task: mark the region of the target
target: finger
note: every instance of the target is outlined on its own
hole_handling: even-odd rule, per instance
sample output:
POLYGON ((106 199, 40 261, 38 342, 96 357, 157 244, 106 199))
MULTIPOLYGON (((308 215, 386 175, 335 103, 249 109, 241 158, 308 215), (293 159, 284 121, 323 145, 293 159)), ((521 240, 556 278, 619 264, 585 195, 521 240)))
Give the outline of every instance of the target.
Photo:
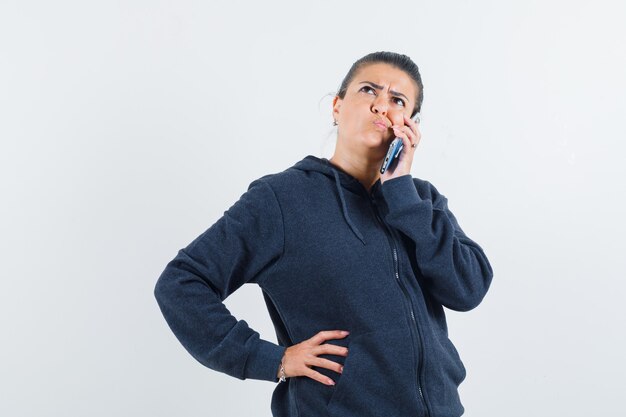
POLYGON ((348 352, 348 348, 346 347, 336 345, 327 343, 315 347, 311 352, 316 355, 325 354, 331 354, 341 356, 347 356, 348 352))
POLYGON ((418 130, 418 132, 417 133, 412 131, 409 127, 406 126, 402 127, 398 127, 398 129, 402 129, 402 131, 407 137, 409 142, 408 145, 412 147, 413 143, 417 146, 421 137, 421 135, 418 130))
POLYGON ((340 374, 343 370, 343 365, 339 363, 323 358, 315 357, 315 358, 310 364, 314 366, 326 368, 336 372, 340 374))
POLYGON ((310 378, 326 385, 335 385, 334 381, 330 378, 320 373, 309 368, 308 369, 307 367, 308 371, 305 371, 304 376, 306 376, 310 378))
POLYGON ((407 127, 400 127, 394 126, 393 131, 394 129, 394 134, 398 137, 402 138, 405 146, 411 146, 412 142, 408 132, 411 130, 407 127))
POLYGON ((416 147, 418 145, 421 139, 421 134, 418 130, 417 132, 414 139, 413 143, 416 147))
POLYGON ((419 126, 419 122, 417 122, 412 119, 408 116, 407 115, 403 115, 405 124, 409 126, 413 132, 417 133, 419 126))
POLYGON ((337 339, 346 337, 349 333, 348 331, 336 330, 327 330, 325 331, 321 331, 309 339, 308 340, 314 344, 318 345, 327 340, 332 339, 337 339))
POLYGON ((412 119, 405 115, 403 115, 404 117, 405 122, 410 128, 413 134, 417 139, 418 142, 420 140, 419 139, 421 135, 419 131, 419 122, 416 122, 412 120, 412 119))

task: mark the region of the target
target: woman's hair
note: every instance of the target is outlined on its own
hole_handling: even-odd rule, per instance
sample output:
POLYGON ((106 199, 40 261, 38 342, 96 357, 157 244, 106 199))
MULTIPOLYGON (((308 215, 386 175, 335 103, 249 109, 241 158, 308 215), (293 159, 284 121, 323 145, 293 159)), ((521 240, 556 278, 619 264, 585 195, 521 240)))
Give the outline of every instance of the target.
POLYGON ((344 99, 348 86, 358 71, 367 65, 379 63, 386 63, 406 72, 416 83, 418 87, 418 94, 415 106, 411 114, 411 117, 420 112, 423 99, 423 86, 418 66, 406 55, 391 52, 382 51, 371 53, 361 58, 354 63, 343 80, 337 94, 339 98, 344 99))

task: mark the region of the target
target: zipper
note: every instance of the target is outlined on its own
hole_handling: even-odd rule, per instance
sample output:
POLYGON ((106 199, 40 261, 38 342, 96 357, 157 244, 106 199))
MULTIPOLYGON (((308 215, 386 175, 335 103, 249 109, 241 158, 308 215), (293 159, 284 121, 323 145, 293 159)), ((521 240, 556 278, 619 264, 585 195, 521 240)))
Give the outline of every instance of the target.
MULTIPOLYGON (((374 198, 369 197, 373 207, 375 216, 379 223, 384 226, 386 235, 389 243, 392 249, 394 265, 394 273, 396 282, 398 283, 405 297, 409 304, 410 315, 414 325, 417 330, 420 349, 420 358, 423 354, 424 350, 421 333, 414 314, 413 303, 404 284, 399 277, 399 265, 396 245, 395 244, 395 240, 389 228, 379 215, 375 200, 374 198)), ((421 386, 422 360, 418 359, 417 382, 419 397, 425 408, 427 417, 431 415, 430 414, 421 386)), ((411 335, 413 339, 413 333, 411 330, 411 335)))

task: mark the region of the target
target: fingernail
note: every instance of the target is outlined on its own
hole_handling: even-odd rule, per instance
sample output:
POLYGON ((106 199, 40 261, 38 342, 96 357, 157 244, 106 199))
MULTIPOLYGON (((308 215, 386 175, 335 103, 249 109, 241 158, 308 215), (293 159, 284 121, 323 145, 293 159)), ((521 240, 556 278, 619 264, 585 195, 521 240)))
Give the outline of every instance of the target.
POLYGON ((341 374, 342 373, 344 368, 343 365, 340 369, 341 374))
POLYGON ((328 382, 330 385, 335 385, 335 382, 334 381, 329 379, 328 382))
POLYGON ((348 331, 342 331, 342 334, 347 335, 351 332, 348 331))

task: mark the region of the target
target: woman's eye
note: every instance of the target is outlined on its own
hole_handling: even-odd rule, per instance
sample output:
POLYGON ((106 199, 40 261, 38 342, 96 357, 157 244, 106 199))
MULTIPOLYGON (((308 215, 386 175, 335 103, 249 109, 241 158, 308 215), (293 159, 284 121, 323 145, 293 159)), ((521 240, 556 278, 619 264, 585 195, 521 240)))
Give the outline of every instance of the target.
POLYGON ((405 106, 405 102, 401 98, 395 97, 394 100, 397 100, 396 103, 404 107, 405 106))
MULTIPOLYGON (((370 92, 374 94, 375 96, 376 92, 375 89, 369 86, 364 86, 358 91, 364 91, 370 94, 370 92)), ((398 97, 394 97, 393 99, 396 103, 397 104, 403 107, 407 106, 406 105, 405 101, 402 99, 398 97)))

